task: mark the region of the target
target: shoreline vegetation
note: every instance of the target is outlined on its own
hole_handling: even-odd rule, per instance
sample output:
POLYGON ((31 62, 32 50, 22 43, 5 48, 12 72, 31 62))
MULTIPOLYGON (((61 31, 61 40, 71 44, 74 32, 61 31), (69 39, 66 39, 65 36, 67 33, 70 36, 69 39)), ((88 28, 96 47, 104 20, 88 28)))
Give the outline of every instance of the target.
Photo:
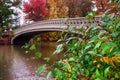
POLYGON ((11 39, 13 36, 13 31, 10 31, 2 33, 2 35, 0 35, 0 45, 10 45, 11 43, 11 39))
POLYGON ((10 40, 12 39, 6 38, 4 38, 0 37, 0 45, 9 45, 10 44, 10 40))

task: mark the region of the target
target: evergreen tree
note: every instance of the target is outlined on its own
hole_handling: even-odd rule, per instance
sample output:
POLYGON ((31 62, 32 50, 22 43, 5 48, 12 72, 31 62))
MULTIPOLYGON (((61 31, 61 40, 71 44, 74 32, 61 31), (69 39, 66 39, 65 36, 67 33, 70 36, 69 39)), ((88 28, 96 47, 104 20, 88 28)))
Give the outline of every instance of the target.
POLYGON ((13 1, 9 0, 0 0, 0 28, 3 30, 8 28, 12 26, 11 25, 17 20, 12 18, 17 15, 17 13, 13 11, 15 10, 13 8, 18 6, 20 4, 20 0, 11 0, 13 1))

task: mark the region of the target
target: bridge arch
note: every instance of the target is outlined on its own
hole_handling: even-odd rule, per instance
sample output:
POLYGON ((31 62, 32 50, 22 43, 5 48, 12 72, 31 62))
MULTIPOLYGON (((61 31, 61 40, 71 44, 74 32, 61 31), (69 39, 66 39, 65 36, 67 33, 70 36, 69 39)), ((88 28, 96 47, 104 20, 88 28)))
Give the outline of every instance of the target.
MULTIPOLYGON (((62 31, 66 29, 68 25, 69 26, 72 26, 70 27, 76 26, 76 30, 80 29, 80 28, 85 26, 87 24, 96 24, 94 21, 88 20, 83 17, 79 18, 69 18, 71 19, 63 18, 50 20, 46 20, 37 22, 23 26, 15 30, 14 31, 14 36, 11 40, 11 44, 17 45, 21 45, 24 44, 24 43, 29 41, 31 37, 32 38, 34 35, 39 34, 41 33, 39 32, 48 31, 62 31)), ((102 19, 99 17, 95 17, 96 22, 97 21, 102 19)), ((74 31, 71 32, 76 33, 75 29, 74 31)))
POLYGON ((34 36, 42 33, 43 32, 53 32, 51 31, 58 32, 62 32, 63 30, 64 29, 60 29, 56 28, 58 29, 53 28, 51 29, 38 29, 30 30, 16 34, 11 40, 11 44, 16 45, 22 45, 26 43, 27 41, 28 43, 30 39, 34 37, 34 36))

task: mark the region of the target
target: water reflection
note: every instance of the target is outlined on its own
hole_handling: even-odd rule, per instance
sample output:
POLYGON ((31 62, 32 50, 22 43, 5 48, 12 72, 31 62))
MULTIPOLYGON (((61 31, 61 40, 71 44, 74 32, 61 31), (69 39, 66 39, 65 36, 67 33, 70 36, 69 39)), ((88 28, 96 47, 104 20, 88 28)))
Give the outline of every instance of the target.
POLYGON ((12 46, 0 46, 0 80, 7 80, 9 77, 11 80, 11 76, 9 75, 6 75, 6 73, 9 74, 10 74, 10 68, 9 67, 12 63, 14 54, 13 54, 12 50, 12 46), (6 76, 4 76, 5 74, 6 76))
MULTIPOLYGON (((44 74, 45 74, 45 70, 41 75, 36 74, 36 71, 39 66, 45 62, 41 59, 38 59, 34 57, 34 53, 25 53, 25 50, 23 49, 19 46, 10 46, 4 45, 6 46, 0 45, 0 80, 39 80, 37 79, 41 78, 41 80, 46 80, 44 74)), ((59 55, 51 56, 53 52, 54 51, 57 44, 58 43, 52 43, 44 42, 46 43, 41 43, 40 51, 42 52, 43 56, 43 58, 47 56, 48 58, 48 56, 51 57, 51 63, 50 61, 51 65, 53 61, 54 63, 54 61, 59 59, 60 58, 60 55, 59 55), (57 57, 59 56, 59 58, 57 57)), ((52 80, 52 78, 48 79, 51 80, 52 80)))
POLYGON ((42 54, 43 58, 46 57, 50 57, 51 58, 50 63, 53 64, 53 62, 58 60, 62 58, 62 54, 53 55, 54 50, 55 52, 56 46, 59 44, 55 42, 44 42, 46 43, 42 42, 41 44, 40 51, 41 51, 43 55, 42 54))

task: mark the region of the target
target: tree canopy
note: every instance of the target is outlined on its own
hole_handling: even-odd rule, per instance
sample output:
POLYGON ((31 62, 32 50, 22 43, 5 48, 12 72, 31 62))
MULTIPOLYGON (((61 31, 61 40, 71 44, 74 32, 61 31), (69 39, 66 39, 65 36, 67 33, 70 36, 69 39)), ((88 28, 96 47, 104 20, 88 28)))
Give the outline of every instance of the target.
POLYGON ((69 18, 74 17, 81 17, 86 16, 91 10, 92 12, 93 3, 88 0, 30 0, 29 2, 25 2, 24 4, 24 8, 23 11, 26 15, 25 18, 29 20, 38 21, 46 19, 60 18, 64 18, 69 17, 69 18))
POLYGON ((92 7, 93 5, 91 4, 93 3, 88 0, 48 0, 48 2, 50 6, 50 12, 52 16, 50 17, 55 16, 60 18, 61 16, 62 18, 65 17, 71 17, 69 18, 74 17, 82 17, 87 15, 88 13, 88 12, 92 11, 92 7))
POLYGON ((66 0, 65 2, 69 9, 68 12, 68 16, 71 17, 83 17, 87 15, 88 13, 92 11, 92 9, 93 5, 91 1, 87 0, 66 0))
POLYGON ((15 1, 7 0, 0 0, 0 29, 1 27, 3 31, 4 28, 10 27, 10 25, 14 24, 12 23, 16 21, 16 19, 13 19, 12 15, 13 16, 18 15, 16 14, 18 13, 14 12, 13 7, 17 7, 20 3, 20 0, 13 0, 15 1))
POLYGON ((30 0, 29 2, 25 2, 23 6, 24 6, 23 12, 26 14, 25 19, 36 21, 40 21, 46 19, 47 16, 48 18, 49 14, 48 9, 46 7, 46 0, 30 0))
POLYGON ((94 2, 95 7, 96 5, 97 10, 97 14, 102 14, 107 10, 109 9, 109 13, 117 13, 115 12, 119 11, 117 7, 117 2, 113 2, 111 3, 112 0, 91 0, 91 2, 94 2))

